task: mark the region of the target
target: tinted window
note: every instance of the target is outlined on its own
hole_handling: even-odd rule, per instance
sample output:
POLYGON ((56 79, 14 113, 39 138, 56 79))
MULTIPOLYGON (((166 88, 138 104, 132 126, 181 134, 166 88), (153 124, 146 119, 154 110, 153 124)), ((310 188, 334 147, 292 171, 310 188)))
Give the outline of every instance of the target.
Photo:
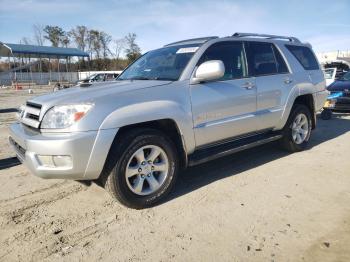
POLYGON ((277 69, 277 65, 274 54, 272 44, 268 43, 256 42, 249 42, 247 43, 249 52, 248 53, 248 59, 249 69, 251 73, 252 74, 256 76, 275 74, 278 72, 277 69))
POLYGON ((273 45, 272 45, 276 61, 277 65, 277 69, 278 73, 287 73, 289 72, 286 64, 284 59, 278 49, 273 45))
POLYGON ((213 60, 220 60, 224 63, 225 67, 225 74, 221 80, 226 80, 242 78, 247 76, 247 71, 245 61, 244 48, 242 42, 235 42, 222 42, 216 43, 209 47, 204 53, 199 61, 198 65, 206 61, 213 60))
POLYGON ((96 81, 103 81, 104 79, 104 74, 97 74, 95 78, 93 79, 96 81))
POLYGON ((318 70, 319 68, 318 62, 317 61, 314 55, 311 50, 307 47, 303 46, 298 46, 286 45, 286 46, 288 49, 306 70, 318 70))

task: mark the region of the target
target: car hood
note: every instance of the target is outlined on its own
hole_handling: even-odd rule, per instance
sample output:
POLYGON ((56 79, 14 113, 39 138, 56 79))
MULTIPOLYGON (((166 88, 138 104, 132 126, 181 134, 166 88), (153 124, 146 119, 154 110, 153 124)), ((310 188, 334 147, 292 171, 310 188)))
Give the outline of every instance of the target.
POLYGON ((36 97, 29 100, 30 102, 37 103, 42 105, 46 108, 51 107, 55 105, 67 104, 80 103, 94 103, 96 98, 97 99, 107 96, 113 96, 118 95, 122 93, 128 92, 132 92, 140 89, 149 88, 162 85, 166 85, 172 82, 170 81, 146 80, 125 80, 121 81, 116 81, 97 83, 80 86, 77 86, 51 93, 36 97))
POLYGON ((332 92, 339 91, 344 91, 348 92, 350 89, 350 81, 344 81, 338 80, 334 82, 327 87, 327 90, 332 92))

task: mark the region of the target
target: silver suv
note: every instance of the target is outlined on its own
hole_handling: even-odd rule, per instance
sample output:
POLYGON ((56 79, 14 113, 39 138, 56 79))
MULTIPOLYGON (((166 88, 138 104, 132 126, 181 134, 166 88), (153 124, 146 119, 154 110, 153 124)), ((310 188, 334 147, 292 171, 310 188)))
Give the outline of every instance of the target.
POLYGON ((166 196, 174 185, 179 170, 239 151, 269 142, 279 140, 282 146, 292 152, 304 150, 316 125, 315 113, 323 107, 327 94, 324 76, 309 44, 304 44, 294 37, 237 33, 229 37, 209 37, 186 40, 169 44, 159 49, 146 53, 124 71, 116 81, 76 87, 30 99, 20 113, 19 123, 11 125, 9 139, 19 159, 36 175, 43 178, 55 178, 96 181, 110 191, 112 196, 128 207, 141 208, 152 206, 166 196))

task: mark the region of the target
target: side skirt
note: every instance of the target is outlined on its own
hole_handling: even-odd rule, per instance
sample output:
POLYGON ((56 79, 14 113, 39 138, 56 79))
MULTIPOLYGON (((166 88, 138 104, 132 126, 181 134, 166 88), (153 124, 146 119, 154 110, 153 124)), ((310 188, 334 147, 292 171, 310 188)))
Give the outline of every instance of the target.
POLYGON ((238 139, 222 144, 200 149, 197 150, 189 156, 189 160, 188 165, 191 166, 197 165, 209 161, 222 157, 241 151, 261 145, 274 141, 278 140, 283 137, 280 132, 270 132, 266 133, 253 135, 245 138, 238 139))

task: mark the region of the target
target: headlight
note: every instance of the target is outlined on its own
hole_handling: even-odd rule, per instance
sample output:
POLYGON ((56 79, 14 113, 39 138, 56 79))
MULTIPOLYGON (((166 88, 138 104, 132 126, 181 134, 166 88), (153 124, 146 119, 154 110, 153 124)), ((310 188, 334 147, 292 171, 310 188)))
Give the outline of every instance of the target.
POLYGON ((79 104, 77 105, 69 105, 55 106, 47 111, 43 119, 41 124, 41 128, 46 129, 55 129, 66 128, 72 125, 77 122, 85 116, 92 107, 92 104, 79 104))

